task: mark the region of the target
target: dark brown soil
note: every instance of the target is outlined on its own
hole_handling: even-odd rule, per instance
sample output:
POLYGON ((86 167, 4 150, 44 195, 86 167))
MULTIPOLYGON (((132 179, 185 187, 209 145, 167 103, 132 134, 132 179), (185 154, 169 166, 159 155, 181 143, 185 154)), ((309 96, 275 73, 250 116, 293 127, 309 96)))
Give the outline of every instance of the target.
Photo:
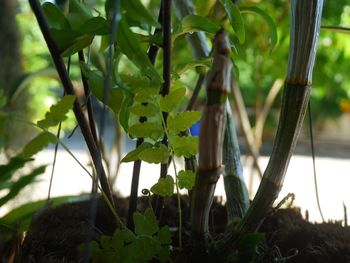
MULTIPOLYGON (((297 209, 282 209, 267 218, 259 230, 266 233, 266 240, 259 250, 261 257, 260 262, 270 262, 281 263, 285 262, 296 263, 350 263, 350 227, 343 227, 338 223, 313 224, 303 219, 297 209), (292 257, 288 257, 295 254, 298 250, 298 254, 292 257)), ((76 249, 78 245, 86 241, 88 229, 90 229, 89 220, 90 205, 88 201, 70 204, 66 204, 55 208, 48 208, 36 215, 23 242, 20 260, 17 262, 41 262, 45 263, 62 262, 72 263, 77 262, 83 262, 76 249)), ((93 239, 98 240, 101 234, 113 235, 115 223, 103 201, 99 199, 96 223, 93 233, 93 239)), ((167 198, 160 221, 161 225, 168 224, 174 230, 173 243, 175 247, 178 241, 176 233, 178 222, 176 198, 167 198)), ((225 230, 227 219, 225 207, 215 199, 210 218, 210 227, 214 237, 225 230)), ((119 198, 115 200, 118 205, 118 214, 126 216, 128 200, 119 198)), ((188 222, 189 214, 187 206, 187 198, 183 197, 182 203, 183 221, 188 222)), ((142 211, 149 205, 148 198, 144 197, 139 200, 138 210, 142 211)), ((189 226, 185 223, 183 236, 186 244, 188 240, 190 230, 189 226)), ((177 260, 174 253, 173 262, 187 262, 183 255, 176 255, 177 260)))

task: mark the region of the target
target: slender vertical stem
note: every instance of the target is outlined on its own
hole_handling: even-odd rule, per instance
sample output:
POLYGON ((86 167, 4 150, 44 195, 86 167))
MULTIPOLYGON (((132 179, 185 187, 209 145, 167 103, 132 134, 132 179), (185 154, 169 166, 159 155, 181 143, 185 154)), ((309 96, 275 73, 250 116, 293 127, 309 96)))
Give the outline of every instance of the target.
MULTIPOLYGON (((86 105, 87 109, 89 124, 91 131, 93 137, 96 145, 99 146, 99 143, 97 133, 96 123, 94 118, 94 114, 93 110, 91 97, 92 95, 88 82, 82 71, 81 72, 81 76, 83 84, 86 101, 86 105)), ((78 57, 80 62, 85 63, 85 60, 83 50, 82 50, 78 52, 78 57)))
MULTIPOLYGON (((58 48, 57 47, 50 33, 48 24, 46 20, 41 6, 38 0, 28 0, 35 15, 40 28, 44 37, 49 50, 52 57, 63 86, 67 95, 76 95, 71 81, 68 75, 58 48)), ((98 176, 100 180, 101 186, 106 195, 111 203, 114 203, 112 195, 102 163, 100 152, 94 141, 94 139, 88 124, 86 120, 80 105, 76 99, 73 106, 73 111, 76 117, 78 123, 87 145, 90 153, 98 176)))
MULTIPOLYGON (((137 205, 137 201, 139 181, 141 168, 141 160, 135 160, 133 166, 132 181, 131 185, 130 194, 130 199, 127 218, 127 226, 129 229, 133 229, 134 227, 133 219, 133 215, 136 210, 137 205)), ((154 66, 155 62, 159 49, 159 47, 154 44, 151 44, 148 50, 147 54, 150 61, 154 66)), ((163 21, 163 4, 162 2, 159 12, 158 18, 158 22, 162 25, 163 21)), ((144 139, 142 138, 138 138, 136 144, 136 148, 141 145, 144 141, 144 139)), ((139 120, 141 123, 147 121, 146 117, 142 116, 139 120)), ((155 29, 155 33, 157 33, 162 31, 162 27, 155 29)))
POLYGON ((325 222, 325 219, 323 215, 320 202, 318 186, 316 168, 316 163, 315 156, 314 141, 312 123, 311 103, 311 101, 309 101, 308 106, 308 122, 310 138, 311 148, 312 157, 313 165, 314 185, 315 189, 316 199, 319 212, 323 222, 325 222))
MULTIPOLYGON (((171 38, 171 0, 162 0, 163 8, 163 15, 162 19, 163 23, 162 22, 163 28, 163 85, 160 93, 163 97, 169 94, 171 83, 171 47, 172 43, 171 38)), ((163 206, 163 197, 157 197, 155 209, 155 213, 158 219, 160 216, 161 209, 163 206)), ((160 175, 161 178, 165 178, 168 172, 168 163, 164 164, 161 164, 160 175)), ((168 139, 165 134, 161 143, 167 146, 168 144, 168 139)), ((163 112, 162 114, 165 122, 166 123, 168 116, 168 112, 163 112)))

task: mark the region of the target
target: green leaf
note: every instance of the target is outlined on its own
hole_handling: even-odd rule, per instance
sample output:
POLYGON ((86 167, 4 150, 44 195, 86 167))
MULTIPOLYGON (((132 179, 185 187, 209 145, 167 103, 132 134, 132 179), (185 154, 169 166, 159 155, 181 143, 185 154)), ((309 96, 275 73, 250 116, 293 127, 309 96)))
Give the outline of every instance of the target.
POLYGON ((157 237, 158 241, 162 244, 171 244, 172 242, 171 236, 170 234, 170 230, 168 225, 166 225, 162 227, 158 232, 157 237))
POLYGON ((169 116, 167 123, 168 128, 171 133, 179 133, 179 132, 187 130, 189 128, 198 121, 201 117, 201 112, 197 111, 186 111, 173 116, 169 116))
POLYGON ((242 14, 247 13, 257 14, 261 16, 265 21, 267 24, 269 28, 270 34, 270 36, 271 52, 277 44, 278 38, 277 32, 277 28, 275 23, 273 19, 265 12, 257 7, 252 7, 254 6, 250 7, 243 7, 241 8, 241 12, 242 14))
POLYGON ((162 137, 163 135, 163 129, 161 125, 161 124, 149 122, 144 122, 146 123, 139 123, 129 127, 129 132, 133 137, 142 138, 150 138, 154 140, 156 140, 162 137))
POLYGON ((160 25, 149 11, 150 10, 146 9, 140 0, 129 0, 127 1, 121 1, 121 8, 125 10, 126 12, 125 16, 126 15, 128 22, 134 25, 137 25, 144 29, 148 30, 150 25, 159 29, 160 25))
POLYGON ((24 158, 28 158, 34 155, 43 149, 48 146, 48 144, 52 143, 54 144, 58 142, 58 140, 54 134, 47 132, 42 132, 25 145, 24 149, 22 150, 21 154, 24 158))
POLYGON ((206 32, 215 34, 220 28, 221 27, 209 19, 206 18, 198 15, 189 15, 185 17, 181 20, 182 26, 182 30, 181 34, 189 32, 193 32, 204 31, 206 32))
POLYGON ((20 156, 15 156, 11 158, 7 164, 1 165, 0 166, 0 189, 2 189, 3 184, 11 178, 15 172, 24 166, 27 162, 33 161, 35 159, 29 158, 25 158, 19 155, 20 156))
POLYGON ((245 28, 242 16, 240 11, 237 5, 236 5, 230 0, 222 0, 225 9, 231 25, 233 29, 236 33, 240 43, 243 44, 245 41, 245 28))
MULTIPOLYGON (((100 71, 96 70, 90 70, 85 63, 81 63, 81 68, 84 75, 87 79, 92 93, 99 101, 103 103, 103 94, 104 86, 105 84, 104 79, 100 71)), ((121 108, 124 97, 124 94, 121 88, 112 88, 109 90, 109 94, 107 106, 116 114, 118 114, 121 108)))
POLYGON ((50 28, 61 29, 65 29, 70 27, 69 23, 64 14, 62 10, 56 5, 50 2, 44 2, 42 6, 44 13, 50 28))
MULTIPOLYGON (((30 202, 13 209, 1 218, 0 219, 0 224, 15 226, 19 222, 21 222, 18 231, 19 232, 25 231, 29 226, 35 212, 36 212, 43 208, 47 203, 47 199, 43 200, 32 202, 30 202)), ((89 199, 89 195, 83 195, 81 196, 66 196, 51 198, 50 201, 53 207, 68 202, 76 202, 89 199)))
POLYGON ((135 212, 133 216, 134 223, 135 227, 135 233, 138 235, 147 235, 151 236, 155 234, 159 230, 158 223, 158 222, 151 208, 147 208, 143 216, 140 212, 135 212))
POLYGON ((97 35, 105 35, 109 34, 110 28, 109 30, 109 25, 107 21, 107 20, 102 17, 92 17, 83 23, 77 30, 78 32, 82 34, 97 35))
POLYGON ((175 109, 181 102, 184 97, 186 92, 186 88, 182 87, 172 91, 168 95, 164 96, 165 97, 160 96, 160 107, 161 111, 165 112, 169 112, 175 109))
POLYGON ((89 9, 84 3, 80 2, 77 1, 79 0, 70 0, 69 3, 69 12, 67 16, 68 21, 71 26, 71 28, 76 30, 80 28, 85 22, 91 18, 92 18, 92 15, 89 9))
POLYGON ((139 153, 138 157, 142 160, 149 163, 156 163, 156 164, 160 163, 164 164, 168 163, 170 155, 168 149, 164 144, 160 144, 158 147, 156 146, 149 148, 145 149, 139 153))
POLYGON ((130 112, 138 116, 152 117, 158 113, 159 113, 159 109, 155 104, 151 103, 143 104, 145 103, 137 103, 137 104, 131 107, 130 112))
POLYGON ((131 245, 132 248, 134 261, 130 262, 130 263, 135 262, 150 262, 159 252, 161 248, 161 245, 155 239, 148 235, 141 235, 143 236, 138 236, 134 242, 131 245))
POLYGON ((196 175, 193 171, 189 170, 183 171, 185 170, 181 170, 178 174, 178 180, 179 188, 181 189, 186 188, 187 190, 191 190, 193 187, 195 183, 196 175))
POLYGON ((4 197, 0 198, 0 207, 2 206, 10 200, 17 196, 20 191, 28 185, 34 182, 35 178, 39 175, 45 172, 46 166, 46 165, 39 167, 35 169, 30 173, 28 175, 22 176, 15 182, 12 184, 8 194, 7 193, 4 197))
POLYGON ((170 250, 170 246, 162 246, 160 252, 159 252, 157 257, 162 263, 169 262, 170 250))
POLYGON ((156 184, 151 187, 151 189, 150 189, 152 193, 159 195, 163 197, 170 196, 173 194, 174 190, 174 179, 169 175, 168 175, 164 178, 160 178, 156 184))
POLYGON ((130 92, 125 92, 124 97, 119 113, 119 120, 120 124, 123 128, 125 132, 128 132, 129 128, 128 122, 130 114, 130 107, 132 106, 133 102, 133 98, 130 92))
POLYGON ((73 108, 73 104, 75 100, 75 96, 73 95, 67 95, 62 98, 55 104, 51 106, 49 112, 46 113, 44 119, 37 122, 37 125, 42 128, 45 129, 50 127, 55 126, 62 122, 67 118, 66 114, 67 114, 69 110, 73 108))
POLYGON ((122 162, 131 162, 135 161, 139 159, 138 155, 143 151, 146 149, 151 148, 153 145, 149 143, 145 142, 144 142, 134 150, 128 153, 121 161, 122 162))
POLYGON ((176 74, 180 75, 191 69, 196 68, 202 67, 207 69, 211 67, 212 63, 212 58, 210 57, 206 57, 199 60, 196 60, 192 61, 182 64, 177 64, 174 68, 174 72, 175 70, 176 74))
POLYGON ((183 137, 175 136, 171 136, 170 138, 170 142, 176 156, 180 157, 183 156, 189 159, 192 155, 196 155, 198 152, 198 137, 194 136, 188 136, 190 137, 185 136, 183 137))
POLYGON ((145 75, 150 78, 155 86, 160 86, 162 80, 159 74, 149 60, 146 54, 142 49, 134 33, 130 30, 128 25, 125 19, 121 19, 118 25, 117 35, 116 40, 117 40, 117 44, 123 54, 124 54, 140 69, 141 73, 145 75))

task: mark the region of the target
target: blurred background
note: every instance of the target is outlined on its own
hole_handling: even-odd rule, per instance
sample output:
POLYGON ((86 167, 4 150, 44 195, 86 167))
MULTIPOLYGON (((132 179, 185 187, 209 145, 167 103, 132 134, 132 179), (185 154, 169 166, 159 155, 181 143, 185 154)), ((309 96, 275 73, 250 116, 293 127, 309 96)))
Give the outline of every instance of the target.
MULTIPOLYGON (((242 45, 234 36, 232 40, 236 50, 233 55, 235 60, 237 86, 241 92, 245 108, 238 108, 235 98, 230 94, 235 120, 240 142, 244 172, 252 198, 259 183, 259 170, 264 171, 271 150, 278 119, 281 102, 280 98, 288 59, 289 37, 289 1, 281 0, 262 1, 256 0, 247 1, 241 0, 240 6, 256 5, 275 20, 278 37, 278 44, 272 50, 268 35, 271 28, 258 16, 243 14, 246 30, 246 41, 242 45), (259 168, 253 163, 252 151, 259 164, 259 168)), ((20 120, 35 122, 43 118, 47 109, 61 97, 63 93, 47 49, 38 26, 26 0, 1 0, 0 7, 0 106, 3 112, 11 113, 11 118, 0 118, 0 164, 6 163, 9 158, 16 153, 36 134, 36 130, 20 120)), ((316 158, 316 168, 321 207, 326 219, 344 220, 344 206, 350 208, 350 34, 321 30, 316 62, 313 75, 313 88, 311 96, 312 120, 316 158)), ((310 220, 321 221, 316 201, 308 122, 307 118, 295 154, 291 161, 279 200, 292 191, 296 196, 294 204, 302 208, 303 213, 308 210, 310 220)), ((132 169, 132 163, 119 165, 119 160, 127 153, 135 147, 135 142, 127 137, 116 121, 119 118, 110 112, 103 136, 105 140, 106 164, 115 190, 125 197, 129 194, 132 169)), ((72 195, 89 192, 91 188, 91 181, 84 171, 65 150, 59 148, 51 195, 55 196, 72 195)), ((26 187, 17 197, 0 207, 0 216, 17 206, 26 202, 46 198, 48 191, 52 163, 54 156, 54 147, 50 147, 36 155, 33 167, 43 164, 48 164, 45 173, 36 178, 35 182, 26 187)), ((68 120, 62 124, 62 134, 63 140, 79 161, 87 167, 91 166, 84 142, 71 112, 68 120)), ((350 3, 346 1, 325 1, 322 26, 340 26, 350 28, 350 3)), ((159 175, 159 166, 142 163, 140 188, 149 188, 156 182, 159 175)), ((173 64, 177 65, 191 59, 190 50, 184 37, 179 37, 174 44, 173 64)), ((173 84, 185 86, 191 94, 196 83, 196 70, 188 70, 173 84)), ((82 93, 79 64, 75 55, 71 59, 70 73, 78 95, 82 93)), ((210 9, 215 5, 215 1, 194 0, 200 14, 210 16, 210 9)), ((143 1, 154 14, 158 13, 159 1, 143 1)), ((121 63, 121 70, 127 73, 135 68, 126 60, 121 63)), ((103 9, 103 1, 86 1, 98 10, 103 9)), ((217 188, 217 195, 224 196, 223 185, 220 181, 217 188)), ((91 49, 98 48, 101 40, 95 39, 91 49)), ((205 97, 202 91, 197 108, 205 97)), ((91 56, 92 63, 97 63, 98 57, 91 56)), ((5 188, 0 188, 2 194, 6 193, 5 188)), ((100 106, 95 103, 97 112, 100 106)), ((156 63, 156 67, 160 68, 160 63, 156 63)))

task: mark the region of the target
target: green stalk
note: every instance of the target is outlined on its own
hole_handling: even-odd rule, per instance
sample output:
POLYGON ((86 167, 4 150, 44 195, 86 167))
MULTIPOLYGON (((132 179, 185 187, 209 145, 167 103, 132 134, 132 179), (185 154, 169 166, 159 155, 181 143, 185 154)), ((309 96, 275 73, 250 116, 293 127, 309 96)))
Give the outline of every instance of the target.
POLYGON ((224 171, 224 183, 227 202, 226 203, 226 207, 228 215, 228 222, 232 223, 235 219, 243 217, 247 211, 249 207, 249 199, 248 190, 245 184, 243 174, 243 170, 242 165, 240 159, 240 152, 239 147, 238 140, 235 128, 232 114, 229 103, 227 101, 227 117, 224 141, 223 148, 223 163, 225 168, 224 171))
POLYGON ((230 83, 231 72, 232 64, 230 58, 230 45, 227 33, 221 29, 216 35, 214 41, 213 64, 211 69, 207 77, 207 104, 204 111, 201 124, 199 143, 199 158, 198 171, 191 210, 191 216, 192 236, 198 249, 202 251, 208 246, 209 229, 208 225, 209 217, 209 213, 213 198, 216 185, 221 173, 222 157, 222 150, 226 121, 226 101, 230 83))
POLYGON ((283 100, 280 119, 271 157, 256 195, 246 215, 238 226, 236 235, 232 234, 226 241, 222 251, 233 246, 241 237, 248 233, 256 231, 271 208, 281 189, 289 162, 296 145, 298 136, 300 132, 309 101, 312 77, 312 72, 315 59, 323 4, 323 0, 292 0, 291 5, 292 10, 291 21, 291 39, 288 69, 283 96, 283 100))

